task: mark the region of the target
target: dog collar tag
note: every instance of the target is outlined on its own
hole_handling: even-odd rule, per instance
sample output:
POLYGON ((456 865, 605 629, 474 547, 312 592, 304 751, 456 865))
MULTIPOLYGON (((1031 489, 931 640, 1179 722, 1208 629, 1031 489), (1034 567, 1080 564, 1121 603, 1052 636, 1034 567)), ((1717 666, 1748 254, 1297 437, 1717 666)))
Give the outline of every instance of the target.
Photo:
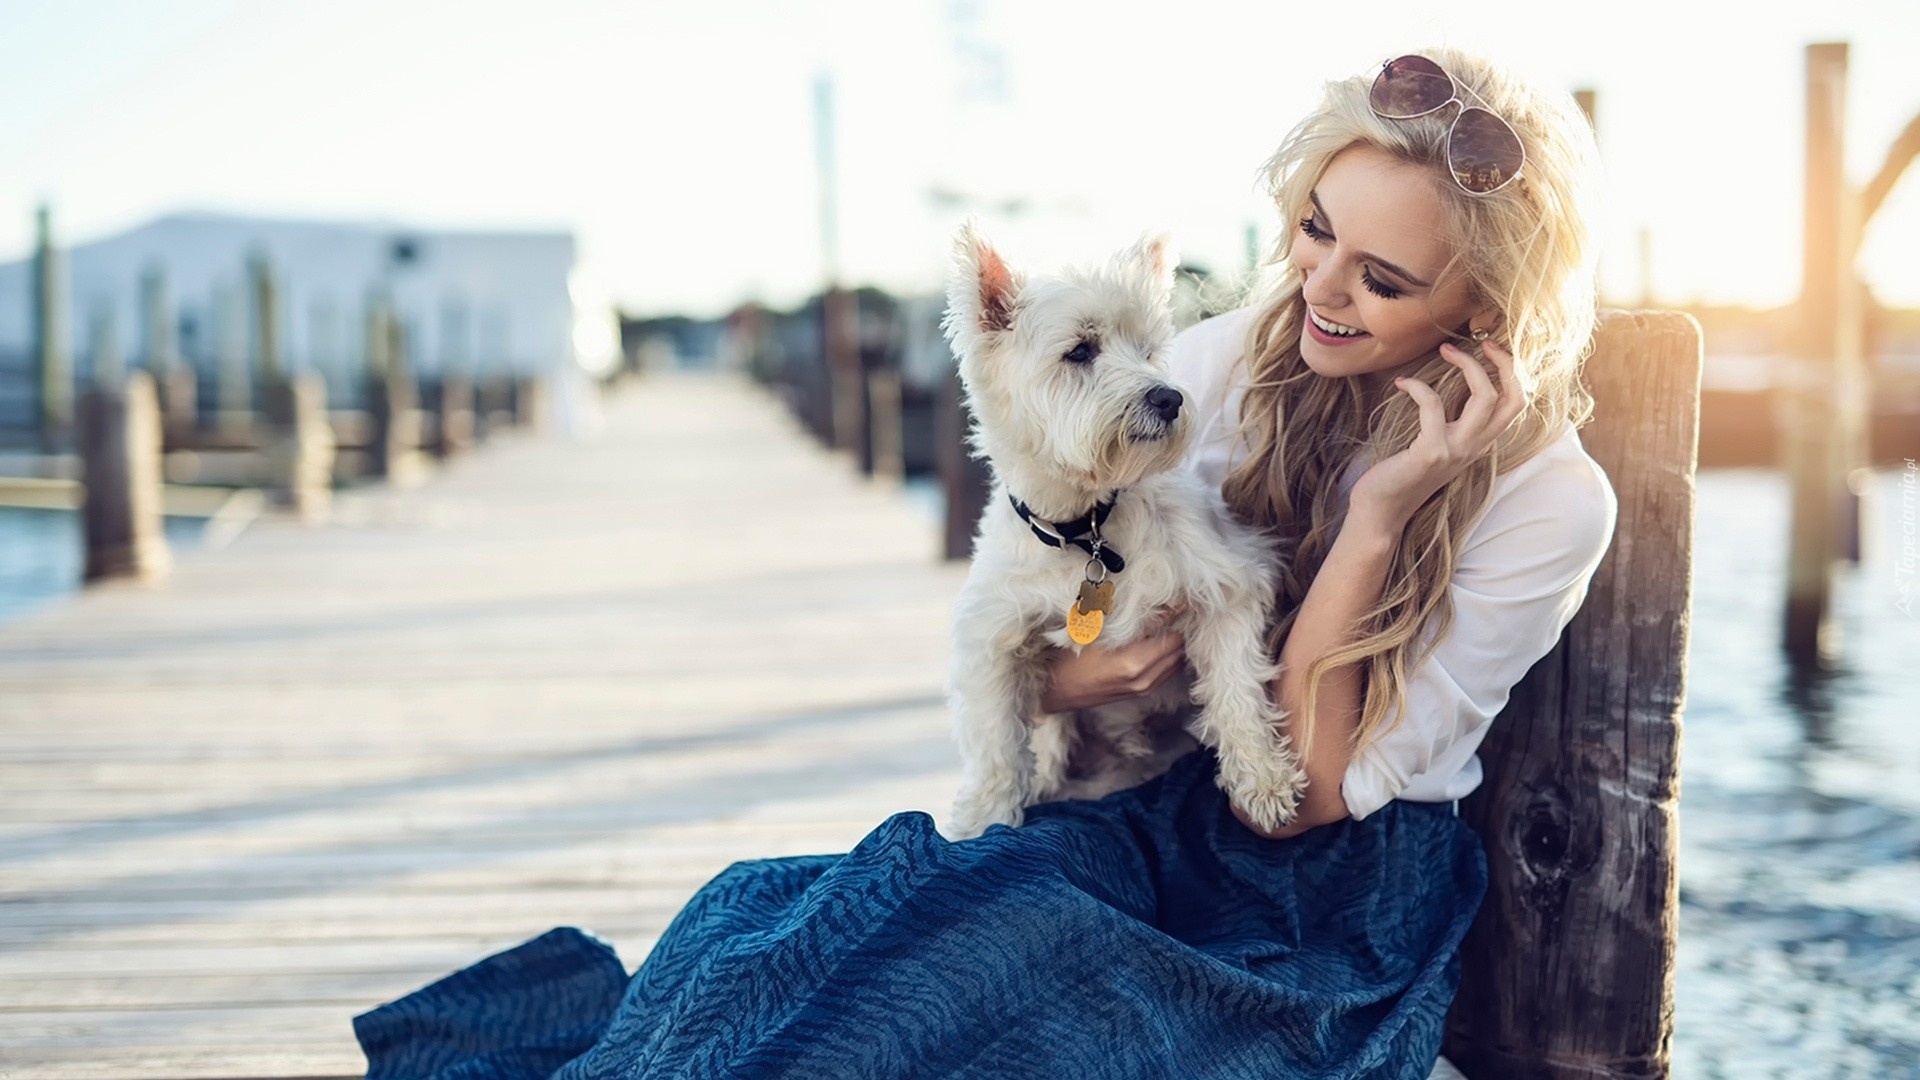
POLYGON ((1080 645, 1090 644, 1099 637, 1104 621, 1104 613, 1098 610, 1084 612, 1077 599, 1068 612, 1066 626, 1070 639, 1080 645))
POLYGON ((1084 581, 1080 589, 1077 605, 1080 611, 1105 613, 1110 611, 1114 586, 1111 580, 1096 582, 1089 580, 1084 581))

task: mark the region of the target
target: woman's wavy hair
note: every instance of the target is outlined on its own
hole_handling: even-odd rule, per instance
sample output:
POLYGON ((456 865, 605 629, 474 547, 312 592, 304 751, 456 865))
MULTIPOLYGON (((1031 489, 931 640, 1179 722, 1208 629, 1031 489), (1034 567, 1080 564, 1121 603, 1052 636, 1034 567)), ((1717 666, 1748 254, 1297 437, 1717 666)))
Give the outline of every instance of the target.
MULTIPOLYGON (((1596 323, 1596 253, 1590 232, 1599 199, 1598 151, 1589 124, 1570 94, 1541 92, 1481 56, 1444 46, 1423 51, 1453 77, 1511 125, 1525 146, 1526 161, 1519 178, 1489 195, 1467 195, 1447 175, 1445 138, 1460 105, 1407 121, 1377 117, 1367 104, 1374 71, 1326 84, 1320 105, 1292 129, 1261 170, 1286 226, 1243 301, 1260 308, 1241 354, 1250 375, 1236 438, 1246 440, 1248 456, 1223 482, 1223 497, 1239 518, 1279 534, 1292 556, 1281 577, 1268 647, 1277 658, 1346 512, 1338 481, 1356 451, 1380 461, 1410 446, 1420 430, 1415 399, 1395 391, 1368 412, 1359 378, 1322 378, 1302 361, 1303 277, 1288 256, 1296 221, 1311 213, 1309 193, 1337 153, 1360 142, 1431 170, 1454 254, 1441 275, 1464 277, 1477 303, 1496 310, 1491 336, 1513 353, 1530 404, 1484 458, 1468 467, 1417 510, 1396 547, 1381 598, 1337 646, 1308 665, 1293 737, 1303 751, 1311 745, 1318 683, 1335 667, 1359 663, 1363 690, 1354 753, 1371 743, 1402 710, 1409 674, 1449 630, 1454 614, 1448 587, 1466 537, 1489 503, 1493 479, 1592 418, 1593 402, 1579 379, 1596 323)), ((1433 388, 1455 418, 1471 392, 1463 373, 1434 350, 1407 372, 1433 388)), ((1476 352, 1464 326, 1439 328, 1471 354, 1476 352)))

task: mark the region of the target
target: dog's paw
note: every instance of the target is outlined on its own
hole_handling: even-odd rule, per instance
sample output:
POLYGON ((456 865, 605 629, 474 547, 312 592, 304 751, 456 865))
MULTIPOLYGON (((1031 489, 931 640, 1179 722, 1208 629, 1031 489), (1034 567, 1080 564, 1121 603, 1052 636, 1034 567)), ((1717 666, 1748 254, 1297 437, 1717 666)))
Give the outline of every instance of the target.
POLYGON ((1153 757, 1156 752, 1156 747, 1150 734, 1143 725, 1132 725, 1114 733, 1112 740, 1115 749, 1121 758, 1133 762, 1141 762, 1153 757))
POLYGON ((1018 827, 1023 821, 1023 813, 1018 810, 1009 813, 997 814, 978 809, 956 807, 948 826, 944 831, 948 839, 957 841, 975 838, 985 833, 990 826, 997 824, 1018 827))
POLYGON ((1019 800, 1007 792, 997 796, 984 793, 963 793, 955 802, 945 834, 952 840, 970 839, 982 835, 992 824, 1001 824, 1017 828, 1024 821, 1024 808, 1019 800))
POLYGON ((1216 785, 1244 810, 1254 825, 1263 830, 1277 829, 1290 823, 1295 817, 1305 790, 1305 776, 1296 768, 1288 768, 1287 763, 1277 761, 1254 767, 1228 768, 1224 763, 1216 777, 1216 785))

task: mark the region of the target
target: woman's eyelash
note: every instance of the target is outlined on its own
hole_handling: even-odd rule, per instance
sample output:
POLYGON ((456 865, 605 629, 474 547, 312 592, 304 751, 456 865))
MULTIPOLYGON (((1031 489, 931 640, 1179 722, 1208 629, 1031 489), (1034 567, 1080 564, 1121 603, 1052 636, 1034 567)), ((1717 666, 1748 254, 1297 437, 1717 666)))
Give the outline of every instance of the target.
MULTIPOLYGON (((1379 297, 1391 299, 1401 297, 1405 291, 1383 283, 1373 277, 1370 271, 1363 267, 1362 272, 1363 286, 1379 297)), ((1299 226, 1304 234, 1315 241, 1323 243, 1333 238, 1317 225, 1310 215, 1299 221, 1299 226)))
POLYGON ((1403 290, 1388 285, 1375 279, 1369 270, 1363 267, 1362 271, 1363 285, 1371 292, 1380 297, 1391 299, 1403 295, 1403 290))

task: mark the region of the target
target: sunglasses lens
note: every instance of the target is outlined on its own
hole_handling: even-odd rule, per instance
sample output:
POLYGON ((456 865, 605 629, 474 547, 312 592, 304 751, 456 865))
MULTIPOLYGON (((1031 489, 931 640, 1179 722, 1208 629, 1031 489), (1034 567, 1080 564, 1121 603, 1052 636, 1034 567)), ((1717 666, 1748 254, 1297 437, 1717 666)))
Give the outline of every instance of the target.
POLYGON ((1439 108, 1454 97, 1452 80, 1438 65, 1424 57, 1409 55, 1390 60, 1375 79, 1370 92, 1370 104, 1374 111, 1385 118, 1406 119, 1426 114, 1439 108))
POLYGON ((1460 186, 1471 192, 1486 193, 1504 186, 1518 173, 1524 161, 1524 150, 1517 135, 1506 122, 1484 109, 1473 107, 1464 110, 1454 123, 1448 143, 1449 166, 1460 186))

